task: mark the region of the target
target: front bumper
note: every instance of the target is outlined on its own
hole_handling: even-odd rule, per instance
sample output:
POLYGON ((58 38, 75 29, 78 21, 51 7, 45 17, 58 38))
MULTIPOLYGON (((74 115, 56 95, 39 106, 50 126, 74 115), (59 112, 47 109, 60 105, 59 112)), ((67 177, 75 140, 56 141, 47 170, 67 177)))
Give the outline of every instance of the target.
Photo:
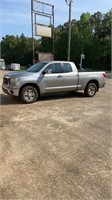
POLYGON ((2 88, 3 92, 9 95, 15 96, 19 96, 19 88, 13 88, 2 85, 2 88))

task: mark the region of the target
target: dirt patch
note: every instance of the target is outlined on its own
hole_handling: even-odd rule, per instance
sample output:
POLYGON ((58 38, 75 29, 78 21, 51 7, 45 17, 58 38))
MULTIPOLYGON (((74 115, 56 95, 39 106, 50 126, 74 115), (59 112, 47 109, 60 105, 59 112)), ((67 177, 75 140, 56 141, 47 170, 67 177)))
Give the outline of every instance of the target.
MULTIPOLYGON (((95 97, 91 98, 85 98, 82 92, 74 94, 67 94, 53 95, 41 97, 39 101, 29 105, 21 104, 19 100, 4 94, 1 89, 1 122, 0 145, 0 199, 23 199, 52 200, 83 200, 81 199, 90 200, 107 200, 111 199, 111 148, 111 110, 111 93, 110 89, 112 85, 111 79, 107 79, 107 85, 97 93, 95 97)), ((0 72, 1 84, 4 72, 0 72)))

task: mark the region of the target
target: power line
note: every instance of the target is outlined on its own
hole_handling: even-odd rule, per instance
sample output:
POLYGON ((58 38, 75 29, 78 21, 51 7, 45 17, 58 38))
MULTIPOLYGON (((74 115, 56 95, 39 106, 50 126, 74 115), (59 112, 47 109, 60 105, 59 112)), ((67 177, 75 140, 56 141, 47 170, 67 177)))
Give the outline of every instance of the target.
POLYGON ((11 33, 17 32, 15 31, 22 30, 19 28, 22 28, 26 23, 30 21, 29 18, 27 18, 25 19, 23 25, 22 23, 20 24, 10 32, 9 31, 9 35, 11 33))
POLYGON ((30 17, 30 10, 29 8, 26 12, 28 13, 24 15, 21 15, 23 16, 19 18, 21 19, 17 20, 16 24, 14 24, 14 26, 7 31, 7 32, 11 33, 9 32, 13 32, 13 30, 14 30, 20 25, 21 25, 24 19, 28 18, 29 15, 30 17))

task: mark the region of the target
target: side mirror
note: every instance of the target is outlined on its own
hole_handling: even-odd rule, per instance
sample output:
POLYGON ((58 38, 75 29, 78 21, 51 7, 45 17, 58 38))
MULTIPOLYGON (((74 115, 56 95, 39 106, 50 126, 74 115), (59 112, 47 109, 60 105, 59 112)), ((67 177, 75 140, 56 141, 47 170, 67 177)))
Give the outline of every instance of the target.
POLYGON ((43 73, 44 74, 48 74, 52 73, 52 69, 48 69, 48 68, 44 70, 43 73))

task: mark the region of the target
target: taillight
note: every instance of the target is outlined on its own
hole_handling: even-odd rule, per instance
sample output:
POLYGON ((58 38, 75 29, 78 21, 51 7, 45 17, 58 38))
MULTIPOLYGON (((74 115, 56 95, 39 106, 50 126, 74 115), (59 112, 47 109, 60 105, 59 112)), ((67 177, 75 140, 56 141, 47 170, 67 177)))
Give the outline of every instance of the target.
POLYGON ((103 77, 106 78, 107 76, 107 74, 105 73, 103 73, 103 77))

